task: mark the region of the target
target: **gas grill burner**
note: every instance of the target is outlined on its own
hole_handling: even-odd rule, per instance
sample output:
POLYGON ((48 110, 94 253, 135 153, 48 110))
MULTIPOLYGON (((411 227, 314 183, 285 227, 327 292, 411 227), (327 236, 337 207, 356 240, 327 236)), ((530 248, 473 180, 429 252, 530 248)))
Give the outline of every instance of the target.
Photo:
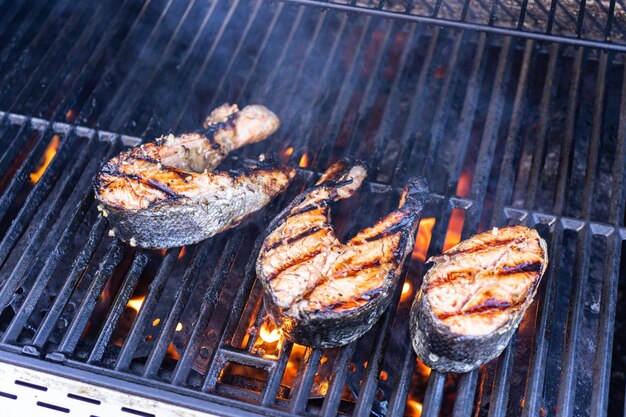
POLYGON ((622 339, 626 314, 623 248, 625 238, 626 79, 623 2, 453 2, 348 2, 239 0, 58 2, 0 0, 0 407, 17 415, 179 415, 205 412, 213 415, 324 416, 623 416, 624 409, 626 346, 622 339), (429 181, 432 197, 421 219, 414 250, 405 267, 391 307, 368 334, 344 348, 316 350, 288 342, 266 317, 254 266, 265 228, 274 216, 334 161, 347 156, 364 158, 370 166, 368 181, 356 195, 332 208, 338 237, 348 237, 390 211, 408 177, 421 174, 429 181), (285 193, 238 227, 193 246, 157 251, 135 249, 113 238, 93 199, 92 180, 104 162, 122 149, 170 132, 193 131, 213 107, 223 103, 262 103, 282 117, 283 125, 271 139, 235 152, 234 159, 255 159, 265 152, 298 169, 298 177, 285 193), (497 359, 466 375, 433 372, 415 358, 408 336, 409 309, 425 270, 425 259, 478 232, 509 224, 532 226, 548 241, 550 264, 536 297, 507 350, 497 359), (459 31, 444 26, 483 29, 459 31))

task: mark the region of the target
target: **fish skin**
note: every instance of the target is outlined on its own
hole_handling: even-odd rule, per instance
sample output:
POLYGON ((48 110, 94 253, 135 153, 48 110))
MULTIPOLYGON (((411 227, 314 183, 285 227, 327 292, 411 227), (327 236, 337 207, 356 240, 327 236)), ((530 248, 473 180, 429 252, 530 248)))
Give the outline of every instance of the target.
POLYGON ((427 199, 428 189, 424 179, 414 178, 409 181, 402 195, 399 208, 380 220, 373 226, 363 230, 344 244, 337 240, 330 219, 329 203, 349 197, 359 188, 367 173, 365 165, 359 161, 345 160, 331 166, 316 185, 304 191, 270 224, 256 264, 257 276, 264 289, 263 295, 266 311, 288 340, 307 346, 325 348, 345 345, 364 335, 377 321, 389 305, 398 281, 403 262, 412 249, 420 214, 427 199))
POLYGON ((108 217, 112 227, 110 234, 134 246, 154 249, 167 248, 193 244, 233 227, 264 206, 287 187, 295 176, 295 170, 274 161, 243 164, 237 169, 212 173, 231 151, 245 145, 263 140, 273 133, 281 125, 278 117, 263 106, 251 105, 242 109, 226 104, 214 110, 205 122, 204 129, 199 132, 177 136, 170 135, 121 153, 106 163, 94 181, 95 197, 104 216, 108 217))
POLYGON ((441 372, 469 372, 500 355, 506 347, 531 303, 548 264, 547 245, 535 230, 520 226, 511 226, 482 233, 458 244, 441 255, 435 256, 428 261, 434 264, 426 274, 411 309, 410 326, 412 344, 418 358, 426 365, 441 372), (439 290, 446 285, 451 288, 448 292, 439 290), (445 300, 444 294, 450 295, 451 300, 445 300))

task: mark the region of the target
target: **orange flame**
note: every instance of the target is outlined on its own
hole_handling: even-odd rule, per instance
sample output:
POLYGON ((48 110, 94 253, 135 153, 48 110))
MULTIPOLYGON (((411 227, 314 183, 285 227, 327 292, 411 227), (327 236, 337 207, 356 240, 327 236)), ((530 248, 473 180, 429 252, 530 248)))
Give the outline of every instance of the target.
POLYGON ((455 208, 452 211, 444 244, 443 251, 445 251, 451 248, 460 242, 461 236, 462 231, 465 218, 465 212, 463 209, 455 208))
MULTIPOLYGON (((465 216, 465 212, 463 209, 455 208, 452 211, 444 244, 443 249, 445 251, 451 248, 460 242, 465 216)), ((457 187, 456 194, 461 197, 468 197, 472 182, 472 177, 471 173, 466 171, 462 173, 459 179, 457 187)))
POLYGON ((168 348, 166 354, 167 357, 172 359, 177 360, 179 359, 179 355, 171 342, 168 346, 168 348))
POLYGON ((186 246, 184 246, 182 247, 177 259, 180 260, 185 256, 186 252, 186 246))
POLYGON ((471 173, 466 171, 462 173, 459 179, 456 192, 457 196, 463 197, 467 197, 471 188, 472 182, 472 177, 471 173))
POLYGON ((283 152, 283 156, 288 157, 289 157, 293 154, 294 150, 294 148, 293 147, 289 147, 283 152))
POLYGON ((432 230, 435 224, 435 218, 423 218, 420 222, 416 239, 414 248, 412 254, 412 259, 423 262, 426 260, 426 256, 432 235, 432 230))
POLYGON ((129 300, 127 304, 127 307, 131 308, 133 310, 137 313, 139 312, 142 305, 145 299, 145 296, 140 296, 142 297, 137 297, 129 300))
POLYGON ((299 162, 299 166, 300 168, 304 168, 308 167, 309 162, 307 153, 304 153, 301 158, 299 162))
POLYGON ((408 400, 407 402, 405 415, 406 415, 414 417, 420 417, 422 412, 422 404, 416 401, 412 400, 408 400))
POLYGON ((33 184, 37 183, 45 171, 56 154, 60 144, 60 135, 54 135, 51 140, 46 149, 35 172, 30 174, 30 180, 33 184))

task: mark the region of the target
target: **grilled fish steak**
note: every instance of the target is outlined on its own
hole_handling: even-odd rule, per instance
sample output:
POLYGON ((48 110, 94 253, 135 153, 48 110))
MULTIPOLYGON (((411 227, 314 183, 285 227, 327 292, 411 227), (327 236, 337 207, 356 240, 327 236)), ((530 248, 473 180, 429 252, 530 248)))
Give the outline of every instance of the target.
POLYGON ((278 117, 262 105, 251 105, 239 110, 236 105, 225 104, 214 110, 206 120, 202 131, 178 136, 170 135, 156 139, 155 143, 148 143, 121 153, 106 163, 95 179, 95 195, 103 215, 110 218, 113 234, 125 242, 145 248, 167 248, 196 243, 235 226, 248 216, 262 208, 275 196, 283 191, 295 176, 295 170, 277 163, 268 161, 245 165, 239 169, 212 173, 230 152, 242 146, 263 140, 276 131, 280 124, 278 117))
POLYGON ((548 265, 547 246, 536 230, 520 226, 512 226, 480 233, 428 261, 434 264, 425 275, 419 292, 412 306, 410 325, 412 343, 417 355, 426 365, 443 372, 468 372, 493 359, 504 350, 532 301, 542 276, 548 265))
POLYGON ((271 223, 257 261, 257 276, 264 289, 264 303, 269 314, 289 340, 308 346, 324 348, 348 344, 364 334, 373 326, 389 304, 398 280, 404 259, 412 250, 417 223, 428 193, 426 182, 421 179, 411 179, 402 194, 399 208, 380 220, 373 226, 363 230, 345 244, 336 238, 331 221, 329 203, 350 197, 360 186, 367 173, 364 165, 356 161, 342 161, 331 166, 316 185, 304 191, 271 223))

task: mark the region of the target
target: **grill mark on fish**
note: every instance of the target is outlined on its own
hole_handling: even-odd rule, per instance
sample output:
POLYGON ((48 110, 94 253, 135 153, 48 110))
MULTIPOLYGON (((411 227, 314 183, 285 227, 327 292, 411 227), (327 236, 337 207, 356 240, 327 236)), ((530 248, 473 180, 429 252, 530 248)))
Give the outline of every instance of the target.
POLYGON ((503 266, 499 271, 500 274, 504 275, 520 273, 525 272, 541 272, 543 268, 543 264, 540 262, 526 262, 511 266, 507 265, 503 266))
POLYGON ((446 256, 450 258, 458 257, 463 255, 474 254, 484 251, 491 251, 501 247, 506 246, 513 242, 514 242, 515 238, 511 238, 492 242, 494 243, 488 245, 480 243, 466 249, 449 250, 442 255, 438 255, 431 258, 431 261, 446 256))
POLYGON ((146 178, 138 174, 134 174, 126 173, 118 171, 114 171, 114 172, 107 173, 112 176, 115 176, 129 180, 133 180, 150 187, 158 190, 166 194, 171 198, 177 198, 181 197, 181 195, 172 190, 167 186, 163 184, 158 181, 151 178, 146 178))
POLYGON ((304 230, 304 231, 294 237, 290 237, 286 239, 279 240, 268 246, 266 250, 273 250, 281 246, 288 245, 314 234, 326 228, 327 224, 323 224, 323 225, 304 230))
POLYGON ((486 313, 499 311, 503 312, 520 306, 525 300, 521 299, 514 303, 510 303, 510 302, 493 298, 489 298, 479 304, 461 311, 437 314, 440 320, 444 320, 453 317, 463 315, 467 316, 476 315, 482 315, 486 313))
POLYGON ((309 252, 300 257, 293 259, 289 262, 276 269, 272 273, 267 275, 266 280, 268 282, 272 281, 286 270, 298 264, 306 262, 312 259, 321 253, 325 248, 320 248, 309 252))

